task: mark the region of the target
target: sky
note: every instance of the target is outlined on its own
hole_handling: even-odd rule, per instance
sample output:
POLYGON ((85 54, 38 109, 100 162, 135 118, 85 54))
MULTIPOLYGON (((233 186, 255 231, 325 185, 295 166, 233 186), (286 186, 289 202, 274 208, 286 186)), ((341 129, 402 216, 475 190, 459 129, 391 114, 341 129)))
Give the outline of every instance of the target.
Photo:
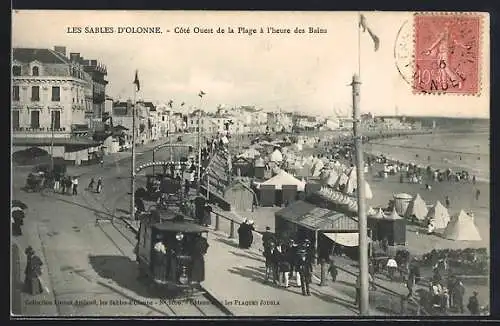
MULTIPOLYGON (((136 11, 38 11, 13 11, 12 43, 14 47, 52 48, 57 45, 66 46, 68 52, 78 52, 86 59, 96 59, 107 67, 109 82, 106 93, 113 97, 125 100, 134 96, 133 78, 137 68, 142 90, 136 95, 143 100, 165 103, 172 99, 175 106, 183 102, 190 106, 213 110, 219 105, 230 107, 242 105, 253 105, 268 110, 296 111, 320 116, 347 115, 352 109, 352 90, 349 85, 354 73, 360 72, 361 84, 361 111, 382 115, 398 114, 403 115, 475 117, 489 118, 489 38, 483 37, 481 92, 479 96, 441 95, 415 95, 396 67, 398 63, 405 77, 409 72, 404 67, 411 59, 412 13, 394 12, 364 12, 367 23, 380 40, 380 47, 377 52, 368 33, 361 33, 358 43, 358 12, 270 12, 136 11), (140 27, 159 27, 162 33, 152 34, 117 33, 119 27, 140 27), (85 27, 113 27, 114 33, 85 33, 85 27), (267 27, 292 30, 290 34, 268 34, 267 27), (238 27, 257 30, 257 34, 238 33, 238 27), (308 33, 309 27, 326 29, 327 33, 308 33), (214 33, 194 33, 195 28, 212 29, 214 33), (175 33, 175 28, 189 28, 190 33, 175 33), (83 33, 67 33, 74 27, 80 27, 83 33), (201 102, 198 94, 201 89, 206 93, 201 102), (294 33, 295 28, 305 29, 305 33, 294 33), (226 29, 224 34, 216 33, 218 28, 226 29), (236 33, 228 33, 228 27, 232 27, 236 33), (264 33, 259 33, 262 26, 264 33)), ((486 15, 483 20, 483 35, 489 34, 489 21, 486 15)))

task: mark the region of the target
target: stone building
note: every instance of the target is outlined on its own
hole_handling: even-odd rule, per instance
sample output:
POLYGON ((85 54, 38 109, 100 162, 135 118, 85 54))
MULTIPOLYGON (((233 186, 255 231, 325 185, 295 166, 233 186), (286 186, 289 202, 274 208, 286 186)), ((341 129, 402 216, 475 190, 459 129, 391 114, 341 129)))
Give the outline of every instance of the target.
POLYGON ((12 63, 12 93, 11 102, 12 118, 13 152, 33 147, 38 147, 57 157, 79 164, 90 159, 97 150, 98 143, 88 138, 88 123, 85 112, 92 111, 93 97, 93 85, 92 76, 86 72, 84 66, 76 56, 68 58, 66 54, 66 48, 57 46, 53 49, 29 48, 14 48, 12 63))

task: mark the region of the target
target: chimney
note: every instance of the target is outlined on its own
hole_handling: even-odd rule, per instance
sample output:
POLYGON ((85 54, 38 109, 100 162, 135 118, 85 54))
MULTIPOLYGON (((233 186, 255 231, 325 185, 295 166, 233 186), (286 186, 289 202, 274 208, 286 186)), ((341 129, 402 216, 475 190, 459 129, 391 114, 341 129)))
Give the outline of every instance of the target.
POLYGON ((70 53, 70 61, 73 62, 78 63, 80 58, 80 53, 70 53))
POLYGON ((66 47, 64 46, 54 46, 54 51, 64 56, 65 58, 66 56, 66 47))

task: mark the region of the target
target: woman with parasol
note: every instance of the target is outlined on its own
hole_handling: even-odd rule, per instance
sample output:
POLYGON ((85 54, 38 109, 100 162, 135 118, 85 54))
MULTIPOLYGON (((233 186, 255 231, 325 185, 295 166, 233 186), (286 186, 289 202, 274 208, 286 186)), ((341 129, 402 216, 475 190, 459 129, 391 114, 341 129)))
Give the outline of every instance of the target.
POLYGON ((11 212, 11 216, 12 232, 14 236, 20 236, 22 235, 22 231, 21 227, 24 223, 23 224, 23 220, 25 216, 24 209, 26 209, 27 205, 22 202, 18 200, 13 200, 11 204, 12 206, 11 212))

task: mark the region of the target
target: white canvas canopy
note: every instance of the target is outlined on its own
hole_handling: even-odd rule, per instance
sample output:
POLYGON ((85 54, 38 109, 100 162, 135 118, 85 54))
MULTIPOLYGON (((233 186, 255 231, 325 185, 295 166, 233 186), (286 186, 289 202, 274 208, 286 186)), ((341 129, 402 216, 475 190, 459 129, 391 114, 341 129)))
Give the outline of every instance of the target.
POLYGON ((269 158, 271 162, 281 162, 283 161, 283 157, 282 153, 278 150, 276 150, 272 152, 269 158))
POLYGON ((239 157, 248 158, 252 159, 258 156, 260 156, 260 152, 253 148, 249 148, 239 155, 237 156, 239 157))
POLYGON ((429 210, 427 217, 432 223, 436 229, 445 229, 448 224, 450 220, 450 217, 447 209, 446 209, 438 200, 435 205, 429 210))
POLYGON ((474 218, 461 210, 459 213, 453 216, 450 222, 444 231, 443 236, 448 239, 458 241, 480 241, 481 237, 477 227, 474 222, 474 218))
POLYGON ((313 165, 312 170, 312 176, 319 176, 321 172, 321 169, 323 169, 324 165, 323 161, 317 159, 313 165))
POLYGON ((422 221, 427 217, 428 213, 428 209, 426 204, 422 198, 418 193, 413 200, 410 203, 406 212, 406 218, 414 216, 417 220, 422 221))
POLYGON ((265 162, 263 158, 259 157, 255 160, 255 167, 263 167, 265 166, 265 162))
MULTIPOLYGON (((265 181, 266 182, 261 183, 261 185, 274 185, 276 190, 281 190, 283 185, 297 185, 297 190, 300 191, 304 191, 306 183, 296 178, 290 174, 282 170, 280 170, 277 175, 276 175, 270 179, 265 181)), ((257 185, 258 188, 260 188, 260 185, 257 185)))
MULTIPOLYGON (((351 233, 324 233, 324 235, 340 245, 348 247, 355 247, 359 246, 359 233, 355 233, 353 232, 351 233)), ((371 242, 371 238, 368 238, 368 241, 371 242)))

